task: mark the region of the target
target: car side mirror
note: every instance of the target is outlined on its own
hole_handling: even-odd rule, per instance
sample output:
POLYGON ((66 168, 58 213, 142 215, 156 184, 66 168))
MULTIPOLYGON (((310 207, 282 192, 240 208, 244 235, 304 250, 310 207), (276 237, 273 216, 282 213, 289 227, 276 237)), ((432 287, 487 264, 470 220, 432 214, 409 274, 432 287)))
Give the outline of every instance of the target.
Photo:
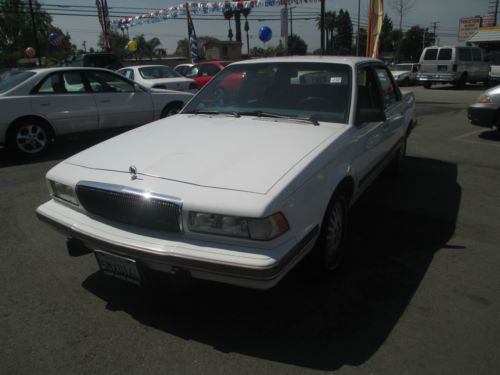
POLYGON ((357 125, 360 125, 364 123, 371 122, 382 122, 387 120, 384 110, 379 108, 360 108, 357 113, 356 122, 357 125))

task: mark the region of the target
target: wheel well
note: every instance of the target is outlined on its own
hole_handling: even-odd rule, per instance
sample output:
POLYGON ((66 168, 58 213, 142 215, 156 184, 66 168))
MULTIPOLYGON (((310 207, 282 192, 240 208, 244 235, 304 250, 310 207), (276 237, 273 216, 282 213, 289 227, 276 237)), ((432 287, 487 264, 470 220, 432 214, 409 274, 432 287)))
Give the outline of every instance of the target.
POLYGON ((348 204, 350 204, 354 191, 354 179, 350 176, 345 176, 337 186, 330 199, 331 200, 336 193, 341 191, 345 193, 348 204))
POLYGON ((182 101, 173 101, 169 103, 163 108, 163 112, 164 111, 168 108, 170 108, 178 105, 182 108, 184 104, 182 101))
POLYGON ((42 123, 46 125, 50 131, 53 138, 55 136, 55 132, 54 129, 50 123, 45 119, 41 117, 33 115, 26 115, 28 116, 23 116, 19 118, 18 118, 11 123, 8 128, 7 133, 8 134, 10 133, 15 125, 28 121, 36 121, 40 123, 42 123))

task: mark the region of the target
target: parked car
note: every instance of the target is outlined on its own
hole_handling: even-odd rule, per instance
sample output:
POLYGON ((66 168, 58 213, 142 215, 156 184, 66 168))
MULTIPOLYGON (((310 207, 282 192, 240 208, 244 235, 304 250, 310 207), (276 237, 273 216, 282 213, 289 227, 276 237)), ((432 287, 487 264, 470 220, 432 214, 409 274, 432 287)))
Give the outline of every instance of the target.
POLYGON ((489 79, 489 63, 486 58, 484 51, 477 47, 469 47, 465 46, 461 47, 452 46, 440 47, 426 47, 421 55, 419 63, 420 70, 417 76, 419 81, 426 88, 430 88, 433 83, 451 83, 457 86, 457 88, 463 88, 467 82, 475 83, 479 81, 487 84, 489 79))
POLYGON ((166 89, 171 90, 197 92, 197 86, 194 80, 184 77, 168 66, 160 65, 143 65, 139 66, 132 66, 120 69, 116 72, 146 87, 158 89, 166 89))
POLYGON ((194 64, 188 63, 184 63, 186 64, 179 64, 174 67, 174 69, 175 71, 183 76, 187 75, 186 74, 189 70, 194 64))
POLYGON ((67 63, 66 66, 77 67, 95 67, 104 68, 112 70, 121 69, 122 65, 119 58, 116 54, 112 53, 84 53, 75 56, 72 60, 67 63))
POLYGON ((418 68, 417 64, 411 63, 403 63, 399 64, 395 64, 388 66, 394 78, 400 86, 406 86, 417 83, 417 76, 418 68))
POLYGON ((226 68, 195 96, 178 115, 158 121, 111 139, 69 158, 50 170, 46 177, 52 199, 37 208, 38 217, 73 239, 70 243, 83 244, 94 251, 101 269, 107 274, 139 284, 147 268, 172 273, 183 271, 194 277, 248 287, 265 289, 273 286, 309 252, 322 270, 331 271, 338 266, 344 250, 349 208, 386 166, 396 172, 401 168, 408 136, 414 122, 415 98, 411 92, 402 93, 381 61, 365 58, 327 57, 309 56, 260 59, 235 63, 226 68), (230 95, 221 94, 220 87, 237 76, 241 78, 238 93, 230 95))
POLYGON ((197 87, 199 90, 218 73, 231 63, 226 61, 206 61, 198 64, 193 65, 188 71, 185 76, 192 79, 196 81, 197 87))
POLYGON ((490 128, 496 128, 500 133, 500 85, 483 92, 475 103, 468 107, 468 119, 473 125, 490 128))
POLYGON ((184 104, 191 99, 192 93, 148 89, 108 70, 95 68, 50 68, 48 69, 27 70, 0 82, 0 145, 5 145, 13 152, 19 155, 34 156, 46 151, 52 139, 61 135, 92 130, 138 126, 178 112, 184 104))

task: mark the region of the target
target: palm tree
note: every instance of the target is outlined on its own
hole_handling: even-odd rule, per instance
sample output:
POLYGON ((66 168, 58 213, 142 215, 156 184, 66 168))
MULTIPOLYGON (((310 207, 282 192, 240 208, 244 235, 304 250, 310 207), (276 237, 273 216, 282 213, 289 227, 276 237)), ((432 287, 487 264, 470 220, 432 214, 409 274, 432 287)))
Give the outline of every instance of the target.
MULTIPOLYGON (((326 46, 327 54, 333 54, 333 40, 334 32, 337 27, 337 15, 335 11, 326 11, 325 14, 325 24, 324 26, 325 30, 326 42, 326 46)), ((321 20, 318 16, 316 23, 316 27, 321 31, 321 20)))

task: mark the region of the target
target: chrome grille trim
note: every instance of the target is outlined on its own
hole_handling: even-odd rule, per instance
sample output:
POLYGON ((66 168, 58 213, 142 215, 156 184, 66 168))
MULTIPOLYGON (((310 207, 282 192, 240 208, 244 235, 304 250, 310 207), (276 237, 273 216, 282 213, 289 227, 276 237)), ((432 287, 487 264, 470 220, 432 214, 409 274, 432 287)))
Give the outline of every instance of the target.
MULTIPOLYGON (((81 205, 87 212, 115 221, 131 225, 135 225, 126 220, 118 220, 110 215, 109 216, 100 214, 87 209, 84 202, 80 198, 79 190, 89 190, 99 191, 101 195, 102 193, 101 200, 105 194, 115 194, 121 198, 119 199, 132 199, 136 203, 140 204, 141 202, 164 203, 169 205, 167 209, 173 209, 175 206, 177 227, 175 230, 164 229, 167 231, 174 232, 183 232, 182 207, 183 203, 182 199, 175 197, 146 191, 125 186, 84 180, 77 183, 75 188, 78 199, 81 205)), ((149 228, 148 225, 142 225, 134 224, 138 226, 149 228)), ((151 229, 162 229, 156 227, 151 229)))

